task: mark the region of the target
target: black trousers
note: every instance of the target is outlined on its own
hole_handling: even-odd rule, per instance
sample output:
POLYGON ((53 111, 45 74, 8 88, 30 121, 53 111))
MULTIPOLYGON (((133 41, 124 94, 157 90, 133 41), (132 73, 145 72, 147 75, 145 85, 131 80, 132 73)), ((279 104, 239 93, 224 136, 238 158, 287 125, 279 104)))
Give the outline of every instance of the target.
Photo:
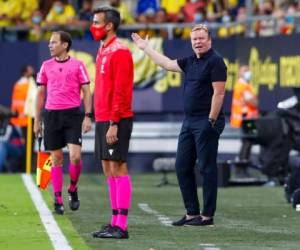
POLYGON ((216 164, 219 137, 223 130, 225 125, 225 119, 218 119, 214 127, 208 122, 208 118, 188 117, 184 119, 179 137, 176 159, 176 172, 183 200, 186 210, 188 215, 196 215, 200 214, 199 202, 198 198, 196 181, 194 169, 197 158, 199 163, 197 165, 203 177, 203 209, 201 213, 202 215, 210 217, 214 216, 216 208, 218 175, 217 177, 217 162, 216 164))

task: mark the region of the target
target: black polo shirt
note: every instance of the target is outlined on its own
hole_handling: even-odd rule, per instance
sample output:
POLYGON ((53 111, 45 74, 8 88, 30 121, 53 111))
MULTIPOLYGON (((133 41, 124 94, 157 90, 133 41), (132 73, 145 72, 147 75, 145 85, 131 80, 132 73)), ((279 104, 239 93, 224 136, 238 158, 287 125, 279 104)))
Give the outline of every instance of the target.
MULTIPOLYGON (((197 58, 195 54, 189 57, 177 60, 178 65, 184 73, 185 78, 184 81, 184 91, 183 95, 184 99, 184 111, 185 115, 190 116, 208 117, 211 107, 211 103, 213 92, 212 82, 222 81, 226 81, 227 77, 227 68, 222 57, 212 48, 199 58, 197 58)), ((221 110, 219 116, 223 116, 223 110, 221 110)))

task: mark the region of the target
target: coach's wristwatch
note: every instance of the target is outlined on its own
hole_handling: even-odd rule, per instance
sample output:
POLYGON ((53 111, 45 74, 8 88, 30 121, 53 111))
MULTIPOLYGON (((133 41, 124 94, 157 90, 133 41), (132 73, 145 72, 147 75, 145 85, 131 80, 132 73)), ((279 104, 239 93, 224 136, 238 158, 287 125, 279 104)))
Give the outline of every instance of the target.
POLYGON ((216 122, 216 120, 212 118, 208 118, 208 120, 210 123, 213 128, 216 122))
POLYGON ((85 116, 91 118, 93 117, 93 114, 90 112, 86 113, 85 112, 85 116))
POLYGON ((110 120, 109 123, 110 126, 117 126, 119 124, 117 122, 110 120))

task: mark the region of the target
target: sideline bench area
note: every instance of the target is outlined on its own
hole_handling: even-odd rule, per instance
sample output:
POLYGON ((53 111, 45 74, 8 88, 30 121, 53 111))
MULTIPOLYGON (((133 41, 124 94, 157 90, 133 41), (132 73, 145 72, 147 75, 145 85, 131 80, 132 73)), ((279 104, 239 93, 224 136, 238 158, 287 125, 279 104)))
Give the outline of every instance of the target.
MULTIPOLYGON (((180 131, 181 126, 181 122, 134 122, 132 134, 129 151, 131 153, 174 153, 176 152, 178 136, 180 131)), ((220 139, 219 152, 229 154, 237 154, 240 147, 240 134, 239 130, 232 129, 227 123, 220 139)), ((94 125, 93 130, 83 136, 83 153, 94 153, 94 125)))

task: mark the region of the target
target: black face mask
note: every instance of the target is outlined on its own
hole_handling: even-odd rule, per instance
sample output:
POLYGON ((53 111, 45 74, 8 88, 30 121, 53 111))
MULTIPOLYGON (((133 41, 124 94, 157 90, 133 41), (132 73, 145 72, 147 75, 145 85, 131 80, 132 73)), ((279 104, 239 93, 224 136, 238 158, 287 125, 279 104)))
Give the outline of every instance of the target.
POLYGON ((265 14, 267 15, 271 15, 272 13, 272 11, 270 10, 265 10, 265 14))

